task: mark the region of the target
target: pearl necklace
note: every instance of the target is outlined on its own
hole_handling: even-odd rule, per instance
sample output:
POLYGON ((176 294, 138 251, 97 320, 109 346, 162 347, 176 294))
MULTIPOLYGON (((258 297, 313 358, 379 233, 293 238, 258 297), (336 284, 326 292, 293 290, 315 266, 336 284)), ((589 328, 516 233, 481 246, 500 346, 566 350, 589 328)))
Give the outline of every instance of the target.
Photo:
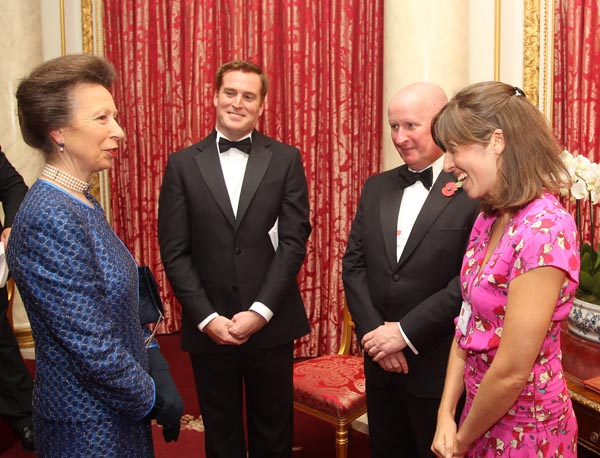
POLYGON ((69 190, 80 193, 84 193, 88 191, 91 185, 90 184, 71 175, 49 164, 45 164, 43 169, 41 173, 42 176, 49 178, 55 181, 69 190))

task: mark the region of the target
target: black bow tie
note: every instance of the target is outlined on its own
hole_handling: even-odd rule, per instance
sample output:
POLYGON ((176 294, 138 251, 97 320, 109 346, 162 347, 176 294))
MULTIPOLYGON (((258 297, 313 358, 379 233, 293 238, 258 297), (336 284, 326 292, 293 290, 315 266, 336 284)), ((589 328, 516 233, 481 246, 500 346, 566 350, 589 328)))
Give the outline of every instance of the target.
POLYGON ((250 136, 244 139, 239 141, 230 141, 223 137, 219 138, 219 147, 221 154, 227 151, 231 148, 236 148, 241 151, 249 154, 251 149, 251 141, 250 136))
POLYGON ((428 191, 432 185, 432 168, 430 167, 420 172, 414 172, 408 169, 408 167, 402 167, 399 171, 399 180, 402 187, 403 188, 410 186, 420 179, 424 186, 428 191))

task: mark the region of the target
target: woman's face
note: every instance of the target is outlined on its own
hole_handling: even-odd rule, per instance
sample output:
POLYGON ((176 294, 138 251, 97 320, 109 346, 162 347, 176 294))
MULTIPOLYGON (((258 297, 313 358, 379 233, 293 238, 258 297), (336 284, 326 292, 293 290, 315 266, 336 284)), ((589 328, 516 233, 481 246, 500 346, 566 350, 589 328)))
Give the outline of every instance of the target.
POLYGON ((501 129, 497 129, 492 136, 489 143, 486 145, 477 144, 463 145, 450 145, 445 155, 444 164, 444 170, 455 175, 460 180, 463 182, 463 188, 471 198, 479 199, 489 194, 495 186, 499 164, 498 161, 504 149, 504 143, 501 129))
POLYGON ((124 133, 116 120, 117 111, 112 96, 108 90, 102 86, 97 84, 82 83, 73 88, 70 95, 73 103, 72 112, 72 121, 70 125, 62 129, 62 143, 64 143, 64 152, 58 155, 60 161, 68 163, 68 170, 83 181, 88 181, 93 174, 113 166, 114 159, 117 155, 119 143, 124 137, 124 133))

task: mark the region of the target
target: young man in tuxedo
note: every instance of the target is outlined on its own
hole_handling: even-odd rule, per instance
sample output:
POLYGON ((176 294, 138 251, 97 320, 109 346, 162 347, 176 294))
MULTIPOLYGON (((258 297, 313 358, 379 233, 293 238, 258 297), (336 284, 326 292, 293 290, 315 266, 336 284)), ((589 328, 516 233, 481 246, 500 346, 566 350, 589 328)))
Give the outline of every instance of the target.
POLYGON ((309 333, 309 326, 296 278, 305 256, 305 245, 311 230, 306 178, 299 150, 261 134, 256 128, 267 90, 267 79, 260 66, 244 61, 235 61, 222 65, 217 74, 214 102, 216 110, 216 128, 203 140, 169 156, 159 199, 158 232, 161 255, 167 276, 182 307, 182 348, 190 353, 201 411, 206 431, 206 457, 233 458, 258 457, 291 457, 293 426, 293 340, 309 333), (244 440, 242 405, 244 393, 246 398, 248 448, 244 440))
POLYGON ((349 308, 365 351, 365 368, 371 451, 372 457, 433 457, 430 448, 436 425, 437 411, 443 388, 447 359, 454 328, 453 318, 458 315, 462 299, 457 277, 474 218, 478 212, 478 205, 459 190, 452 190, 454 177, 443 171, 443 153, 433 141, 430 131, 431 121, 448 100, 444 91, 432 83, 416 83, 398 91, 389 103, 388 115, 393 143, 405 164, 372 177, 366 181, 352 226, 343 263, 343 280, 349 308))

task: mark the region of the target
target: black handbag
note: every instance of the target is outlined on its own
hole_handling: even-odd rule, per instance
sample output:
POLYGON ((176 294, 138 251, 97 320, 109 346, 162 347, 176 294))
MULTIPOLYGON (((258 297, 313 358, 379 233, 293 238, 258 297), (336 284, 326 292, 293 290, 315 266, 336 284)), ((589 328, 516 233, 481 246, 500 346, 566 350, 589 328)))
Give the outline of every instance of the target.
POLYGON ((139 292, 139 306, 140 322, 142 325, 153 324, 163 320, 163 304, 159 292, 157 283, 149 267, 147 266, 138 266, 139 292))

